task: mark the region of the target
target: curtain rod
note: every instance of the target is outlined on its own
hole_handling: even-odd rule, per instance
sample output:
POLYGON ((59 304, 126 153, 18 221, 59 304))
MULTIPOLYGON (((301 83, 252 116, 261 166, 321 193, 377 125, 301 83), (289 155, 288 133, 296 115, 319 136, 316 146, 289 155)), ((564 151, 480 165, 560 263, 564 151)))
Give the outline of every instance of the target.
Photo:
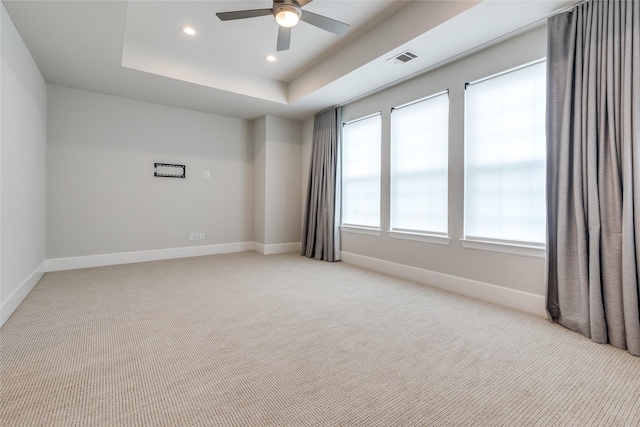
POLYGON ((533 22, 518 28, 475 47, 468 49, 429 66, 425 68, 371 90, 348 100, 342 103, 328 108, 316 114, 320 114, 336 107, 342 107, 349 104, 374 94, 392 86, 426 73, 438 67, 484 47, 490 45, 515 33, 518 33, 529 28, 534 27, 547 20, 551 17, 568 11, 583 4, 593 1, 594 0, 583 0, 574 4, 555 11, 533 22))

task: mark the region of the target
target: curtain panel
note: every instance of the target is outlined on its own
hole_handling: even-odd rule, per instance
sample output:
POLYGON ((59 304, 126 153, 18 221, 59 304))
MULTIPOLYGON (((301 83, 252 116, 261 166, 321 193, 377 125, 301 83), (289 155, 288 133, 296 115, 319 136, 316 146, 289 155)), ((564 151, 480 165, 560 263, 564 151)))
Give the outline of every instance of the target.
POLYGON ((340 261, 339 234, 337 216, 338 212, 339 198, 338 172, 341 107, 336 107, 327 111, 317 114, 314 119, 311 160, 304 219, 303 224, 301 254, 310 258, 331 262, 340 261))
POLYGON ((548 23, 547 89, 547 308, 549 318, 600 343, 607 343, 640 356, 640 317, 638 280, 640 276, 640 3, 636 0, 593 0, 577 6, 570 11, 551 17, 548 23))

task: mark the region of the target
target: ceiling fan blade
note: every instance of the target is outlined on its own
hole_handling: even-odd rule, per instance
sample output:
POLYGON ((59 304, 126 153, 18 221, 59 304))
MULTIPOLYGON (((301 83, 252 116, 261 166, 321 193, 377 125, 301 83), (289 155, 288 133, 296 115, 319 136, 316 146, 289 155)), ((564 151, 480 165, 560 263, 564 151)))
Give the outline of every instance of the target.
POLYGON ((301 16, 301 20, 324 30, 328 31, 337 35, 343 35, 347 33, 350 27, 350 25, 344 23, 327 17, 303 10, 301 16))
POLYGON ((253 9, 251 10, 247 10, 226 12, 222 12, 216 13, 219 19, 223 21, 232 20, 242 19, 256 17, 268 15, 272 15, 272 9, 253 9))
POLYGON ((297 3, 302 7, 303 7, 313 1, 314 0, 297 0, 297 3))
POLYGON ((288 50, 290 46, 291 34, 291 28, 283 27, 279 27, 277 41, 277 51, 281 51, 288 50))

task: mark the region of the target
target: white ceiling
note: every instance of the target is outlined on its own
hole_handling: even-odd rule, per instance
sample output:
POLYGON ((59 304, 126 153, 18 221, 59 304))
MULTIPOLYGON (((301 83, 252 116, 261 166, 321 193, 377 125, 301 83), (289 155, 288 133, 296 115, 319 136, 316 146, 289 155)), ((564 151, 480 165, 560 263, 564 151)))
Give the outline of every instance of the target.
POLYGON ((249 119, 268 114, 302 120, 325 108, 343 103, 434 67, 543 22, 548 15, 578 2, 574 0, 429 0, 415 1, 393 0, 314 0, 303 9, 351 24, 350 31, 342 38, 302 22, 292 29, 291 49, 275 53, 277 26, 272 16, 222 22, 214 14, 218 12, 272 7, 272 0, 256 1, 147 1, 84 0, 64 1, 2 0, 47 82, 107 94, 188 109, 249 119), (418 54, 418 58, 402 66, 395 65, 387 60, 408 49, 418 54), (179 30, 185 24, 197 28, 197 35, 189 38, 179 30), (276 54, 278 61, 271 63, 264 58, 269 54, 276 54))

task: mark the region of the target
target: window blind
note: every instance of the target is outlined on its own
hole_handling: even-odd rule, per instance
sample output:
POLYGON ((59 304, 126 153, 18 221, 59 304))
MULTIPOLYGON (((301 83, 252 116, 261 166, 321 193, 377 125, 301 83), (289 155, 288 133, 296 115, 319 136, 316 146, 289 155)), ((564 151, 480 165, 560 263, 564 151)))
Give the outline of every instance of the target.
POLYGON ((448 92, 444 92, 415 102, 394 108, 391 117, 391 226, 392 230, 442 234, 447 235, 448 219, 448 118, 449 113, 448 92))
POLYGON ((381 167, 381 114, 374 115, 343 124, 342 147, 342 198, 341 202, 342 210, 342 224, 358 226, 380 228, 380 189, 381 167))
POLYGON ((545 139, 545 61, 540 61, 466 86, 465 120, 465 238, 543 244, 545 240, 545 158, 546 154, 545 139))

